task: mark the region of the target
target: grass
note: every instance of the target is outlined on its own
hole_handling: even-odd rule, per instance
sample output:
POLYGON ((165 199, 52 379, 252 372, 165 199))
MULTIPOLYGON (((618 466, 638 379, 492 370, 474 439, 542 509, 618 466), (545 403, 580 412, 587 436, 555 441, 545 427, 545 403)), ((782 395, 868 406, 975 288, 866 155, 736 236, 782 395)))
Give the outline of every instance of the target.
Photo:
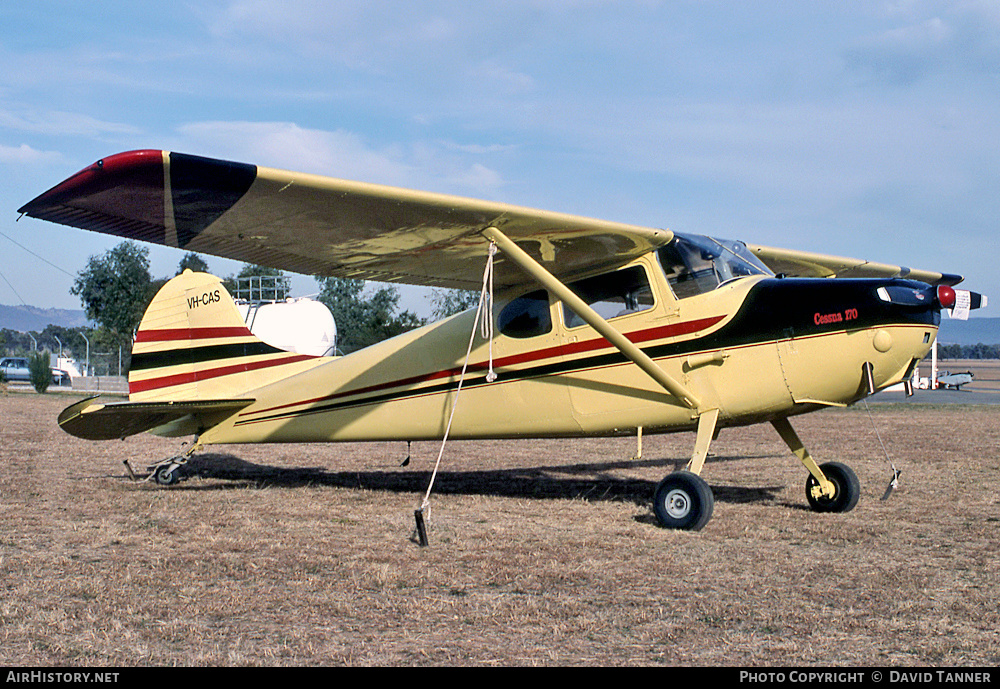
POLYGON ((81 442, 59 431, 53 419, 71 401, 66 395, 0 394, 0 641, 0 663, 10 666, 93 665, 788 665, 995 666, 1000 660, 998 458, 1000 407, 872 405, 872 414, 892 460, 902 471, 900 488, 887 502, 879 501, 891 473, 864 409, 832 410, 793 420, 803 439, 820 461, 835 459, 851 465, 862 479, 862 501, 851 514, 829 515, 809 512, 804 496, 805 473, 768 425, 722 431, 703 473, 717 497, 713 520, 699 533, 665 531, 655 526, 648 503, 657 482, 692 451, 692 435, 644 437, 644 457, 634 462, 635 439, 539 440, 449 443, 428 516, 429 548, 415 545, 413 511, 422 498, 439 447, 415 442, 410 466, 400 467, 406 443, 216 447, 191 462, 192 478, 170 489, 128 480, 123 459, 138 468, 176 453, 180 442, 147 436, 106 443, 81 442))

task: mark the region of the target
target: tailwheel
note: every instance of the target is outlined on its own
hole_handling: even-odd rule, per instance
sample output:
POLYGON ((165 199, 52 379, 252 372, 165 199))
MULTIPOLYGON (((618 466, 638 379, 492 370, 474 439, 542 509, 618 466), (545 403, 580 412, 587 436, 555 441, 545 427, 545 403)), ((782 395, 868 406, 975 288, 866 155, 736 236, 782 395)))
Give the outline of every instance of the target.
POLYGON ((183 472, 182 468, 188 461, 194 452, 200 450, 203 446, 196 438, 187 450, 181 454, 161 461, 149 467, 150 474, 147 480, 152 480, 159 485, 164 486, 173 485, 188 477, 183 472))
POLYGON ((155 468, 153 475, 154 481, 158 484, 164 486, 174 485, 180 481, 180 465, 171 461, 170 463, 162 464, 155 468))
POLYGON ((823 464, 819 467, 823 474, 834 486, 835 490, 832 496, 822 495, 818 489, 819 481, 810 473, 806 483, 806 496, 811 508, 817 512, 828 512, 833 513, 848 512, 856 506, 860 496, 860 488, 859 481, 855 473, 847 466, 838 462, 829 462, 823 464))
POLYGON ((666 528, 689 530, 701 530, 713 515, 714 497, 706 481, 696 474, 688 471, 678 471, 670 474, 661 481, 656 490, 653 505, 655 514, 660 525, 666 528))

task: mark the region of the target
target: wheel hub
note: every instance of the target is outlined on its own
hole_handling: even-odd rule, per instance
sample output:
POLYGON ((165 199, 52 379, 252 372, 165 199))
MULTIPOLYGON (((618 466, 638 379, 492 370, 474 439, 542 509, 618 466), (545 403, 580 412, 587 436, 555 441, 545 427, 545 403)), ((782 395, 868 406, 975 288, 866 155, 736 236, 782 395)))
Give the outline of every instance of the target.
POLYGON ((681 519, 688 515, 691 509, 691 503, 690 498, 684 491, 677 489, 673 489, 667 494, 665 502, 666 511, 673 519, 681 519))

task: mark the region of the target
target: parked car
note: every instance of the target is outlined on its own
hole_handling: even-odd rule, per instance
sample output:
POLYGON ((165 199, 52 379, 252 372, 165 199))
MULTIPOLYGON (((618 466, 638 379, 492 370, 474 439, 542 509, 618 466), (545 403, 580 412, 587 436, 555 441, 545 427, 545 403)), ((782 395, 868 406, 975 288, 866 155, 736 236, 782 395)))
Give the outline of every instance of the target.
MULTIPOLYGON (((30 382, 30 372, 27 358, 17 357, 5 357, 0 360, 0 373, 2 373, 4 380, 8 382, 30 382)), ((71 381, 70 376, 65 370, 52 368, 52 380, 54 385, 68 385, 71 381)))
POLYGON ((4 375, 5 380, 9 382, 30 382, 30 375, 28 365, 28 360, 25 358, 19 358, 9 357, 0 359, 0 370, 4 375))

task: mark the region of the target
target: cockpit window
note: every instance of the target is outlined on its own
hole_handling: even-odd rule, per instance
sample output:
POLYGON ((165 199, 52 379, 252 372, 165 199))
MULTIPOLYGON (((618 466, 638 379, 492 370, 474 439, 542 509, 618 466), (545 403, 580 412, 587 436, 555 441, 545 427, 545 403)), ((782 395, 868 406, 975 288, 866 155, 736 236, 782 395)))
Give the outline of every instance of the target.
MULTIPOLYGON (((568 287, 606 320, 652 308, 654 302, 652 292, 645 272, 641 265, 600 275, 570 283, 568 287)), ((582 325, 586 322, 563 302, 564 317, 566 328, 572 328, 582 325)))
POLYGON ((660 262, 675 296, 681 299, 711 291, 729 280, 750 275, 774 275, 771 271, 752 254, 742 242, 716 239, 702 236, 676 234, 672 242, 658 251, 660 262))
POLYGON ((497 318, 497 326, 501 333, 512 338, 527 338, 551 332, 552 325, 548 293, 544 290, 537 290, 515 299, 505 306, 497 318))

